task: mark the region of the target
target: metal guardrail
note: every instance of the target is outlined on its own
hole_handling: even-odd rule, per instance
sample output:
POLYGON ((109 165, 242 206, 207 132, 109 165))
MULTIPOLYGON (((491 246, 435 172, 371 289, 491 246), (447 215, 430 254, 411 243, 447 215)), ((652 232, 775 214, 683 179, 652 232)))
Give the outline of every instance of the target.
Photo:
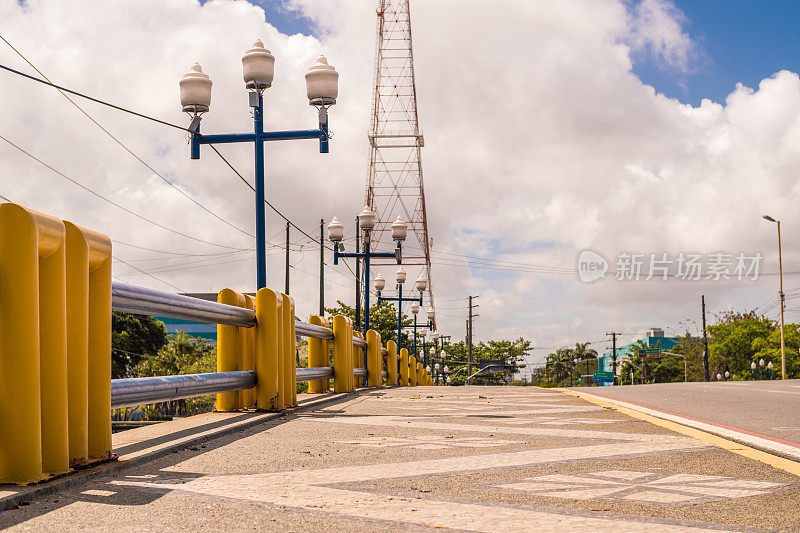
POLYGON ((191 297, 126 284, 118 282, 112 282, 112 310, 140 314, 156 315, 202 322, 206 322, 243 327, 253 327, 255 323, 255 314, 252 310, 191 297))
POLYGON ((111 405, 112 409, 188 398, 224 392, 248 389, 254 387, 256 383, 256 374, 251 371, 233 371, 229 372, 152 377, 117 379, 111 380, 111 405))
MULTIPOLYGON (((256 385, 256 374, 251 371, 233 371, 227 372, 168 376, 116 379, 111 380, 111 409, 156 403, 209 395, 224 392, 250 389, 256 385)), ((296 382, 304 382, 333 378, 334 371, 333 367, 317 367, 313 368, 297 368, 296 373, 296 382)), ((367 373, 364 368, 354 368, 354 377, 366 377, 367 373)), ((382 371, 382 376, 386 377, 388 372, 382 371)))
POLYGON ((296 382, 305 382, 309 381, 329 379, 333 378, 334 372, 333 367, 317 367, 313 368, 300 368, 296 369, 296 382))
MULTIPOLYGON (((119 379, 111 379, 111 408, 118 408, 183 399, 225 392, 250 389, 256 385, 256 374, 250 370, 214 373, 119 379)), ((112 282, 112 309, 116 311, 159 316, 242 327, 254 327, 256 323, 255 312, 248 309, 118 282, 112 282)), ((326 340, 334 340, 333 329, 295 320, 295 331, 297 335, 326 340)), ((296 382, 304 382, 333 378, 334 371, 332 367, 300 368, 296 370, 296 382)), ((367 348, 367 341, 354 335, 353 345, 360 348, 367 348)), ((363 368, 354 368, 354 377, 367 378, 367 370, 363 368)))
MULTIPOLYGON (((119 282, 112 282, 112 310, 137 314, 155 315, 203 322, 244 327, 255 327, 255 313, 251 310, 192 297, 130 285, 119 282)), ((327 340, 334 340, 333 329, 296 320, 295 325, 296 334, 303 336, 327 340)), ((366 349, 366 341, 354 336, 354 345, 366 349)))

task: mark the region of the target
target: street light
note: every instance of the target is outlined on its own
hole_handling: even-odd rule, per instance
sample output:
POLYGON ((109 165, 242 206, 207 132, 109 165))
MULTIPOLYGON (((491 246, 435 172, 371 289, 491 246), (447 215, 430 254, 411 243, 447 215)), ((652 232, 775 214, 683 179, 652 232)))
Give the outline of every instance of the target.
POLYGON ((376 277, 374 282, 375 288, 378 293, 380 293, 385 287, 386 282, 383 276, 379 273, 376 277))
MULTIPOLYGON (((402 303, 408 301, 412 302, 412 312, 414 315, 414 328, 416 328, 416 318, 421 300, 418 302, 416 298, 411 298, 403 297, 402 292, 402 288, 407 279, 407 273, 401 266, 396 272, 396 281, 398 292, 398 297, 383 297, 381 293, 383 286, 378 291, 378 302, 390 301, 397 302, 397 324, 398 350, 401 346, 400 343, 402 328, 405 327, 402 322, 402 303)), ((398 244, 398 250, 402 241, 406 236, 406 227, 404 222, 399 217, 392 225, 392 229, 393 237, 398 244)), ((416 348, 413 355, 416 356, 416 348)))
POLYGON ((200 159, 200 146, 204 144, 239 143, 254 143, 255 174, 256 268, 258 289, 266 287, 266 226, 264 170, 264 143, 268 141, 308 139, 318 139, 320 153, 329 153, 329 138, 327 108, 335 104, 338 96, 338 74, 321 54, 315 65, 311 66, 305 76, 309 104, 318 108, 318 129, 265 132, 263 128, 263 92, 273 84, 275 57, 264 46, 261 40, 257 40, 242 58, 244 86, 249 90, 249 104, 253 111, 254 128, 252 133, 222 134, 205 135, 200 133, 201 116, 210 110, 212 82, 209 76, 203 72, 199 63, 194 63, 188 73, 179 81, 181 109, 193 117, 188 129, 190 133, 190 159, 200 159))
MULTIPOLYGON (((370 258, 394 258, 399 265, 402 261, 402 242, 405 238, 405 232, 398 229, 397 237, 393 228, 393 236, 396 242, 396 248, 394 252, 371 252, 370 247, 370 234, 376 224, 376 215, 368 205, 357 215, 359 228, 365 232, 363 252, 344 253, 343 243, 344 229, 342 223, 334 216, 328 227, 328 236, 334 245, 334 265, 338 265, 339 258, 350 258, 363 259, 365 267, 364 276, 365 281, 364 294, 364 332, 369 331, 369 299, 370 293, 368 285, 370 277, 370 258)), ((380 276, 376 276, 376 286, 382 280, 385 287, 385 280, 380 276)), ((398 350, 400 340, 398 334, 398 350)))
POLYGON ((780 220, 777 220, 767 214, 762 217, 766 220, 777 224, 779 261, 779 287, 780 309, 780 317, 781 325, 780 329, 781 339, 781 374, 783 380, 787 379, 786 372, 785 344, 784 331, 784 318, 785 296, 783 291, 782 260, 781 231, 780 220))

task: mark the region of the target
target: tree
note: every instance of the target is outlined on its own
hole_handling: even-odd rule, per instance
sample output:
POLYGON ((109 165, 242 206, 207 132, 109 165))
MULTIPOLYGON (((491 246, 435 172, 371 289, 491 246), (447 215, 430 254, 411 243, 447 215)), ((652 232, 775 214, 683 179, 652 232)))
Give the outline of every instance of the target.
MULTIPOLYGON (((370 307, 370 328, 376 330, 381 336, 381 340, 384 346, 390 340, 397 342, 397 309, 390 302, 380 302, 370 307)), ((331 316, 338 315, 343 315, 354 321, 354 327, 358 326, 355 322, 355 309, 338 300, 337 307, 326 308, 326 312, 329 316, 329 322, 331 316)), ((409 318, 403 313, 402 318, 403 325, 408 325, 413 324, 413 319, 409 318)), ((408 346, 408 333, 405 329, 402 335, 402 342, 403 346, 408 346)), ((427 325, 422 325, 419 327, 424 327, 427 325)))
MULTIPOLYGON (((168 337, 167 344, 155 355, 149 355, 142 358, 136 366, 136 375, 140 377, 208 373, 216 371, 216 348, 209 340, 190 336, 185 332, 181 331, 168 337)), ((145 417, 152 419, 176 414, 189 415, 212 410, 214 406, 214 396, 206 396, 161 403, 145 406, 145 417)))
POLYGON ((112 317, 112 378, 116 379, 135 376, 136 367, 143 356, 155 356, 165 345, 167 341, 167 333, 165 325, 151 316, 117 312, 113 312, 112 317))
POLYGON ((547 386, 561 386, 568 379, 571 366, 570 363, 572 358, 570 349, 566 348, 559 348, 554 352, 549 353, 545 361, 546 382, 547 386))
MULTIPOLYGON (((581 381, 583 374, 580 368, 582 366, 584 374, 589 374, 594 370, 598 370, 598 364, 597 359, 598 355, 597 351, 591 348, 588 348, 590 342, 586 342, 582 343, 576 343, 575 347, 572 351, 573 359, 577 359, 576 369, 578 376, 578 381, 581 381), (592 358, 592 363, 588 362, 581 364, 582 361, 585 361, 592 358)), ((584 386, 590 383, 584 382, 584 386)))
MULTIPOLYGON (((524 356, 532 349, 531 342, 522 337, 512 341, 508 340, 481 342, 473 345, 473 374, 479 370, 482 361, 498 360, 517 368, 524 368, 524 356)), ((449 367, 449 375, 454 385, 463 385, 468 375, 468 345, 463 341, 447 344, 444 348, 448 358, 443 362, 435 359, 431 362, 431 366, 438 362, 449 367)), ((474 375, 470 382, 476 385, 496 385, 507 384, 510 380, 512 372, 488 372, 474 375)))
MULTIPOLYGON (((780 334, 774 321, 763 316, 755 316, 754 312, 742 313, 731 313, 723 316, 717 324, 708 326, 708 331, 710 335, 709 346, 709 358, 712 375, 728 371, 732 374, 740 376, 749 375, 751 362, 766 354, 771 359, 780 358, 780 334), (778 335, 771 338, 773 331, 778 335)), ((798 348, 794 347, 794 353, 798 348)))

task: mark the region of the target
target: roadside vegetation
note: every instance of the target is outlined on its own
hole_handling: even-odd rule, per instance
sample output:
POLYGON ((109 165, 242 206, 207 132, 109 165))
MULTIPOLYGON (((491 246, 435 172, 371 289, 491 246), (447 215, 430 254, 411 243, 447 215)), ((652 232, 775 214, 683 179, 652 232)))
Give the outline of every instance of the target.
MULTIPOLYGON (((714 324, 708 326, 709 372, 711 380, 723 379, 728 380, 779 379, 781 360, 779 323, 753 311, 738 312, 730 311, 716 315, 714 324), (752 363, 756 363, 756 372, 752 371, 752 363)), ((702 381, 704 376, 702 338, 692 336, 687 332, 670 351, 684 356, 687 364, 684 369, 684 358, 665 354, 659 358, 639 359, 638 349, 647 347, 644 341, 638 341, 633 358, 625 357, 618 359, 619 369, 617 384, 684 382, 684 371, 688 381, 702 381)), ((575 348, 561 348, 548 355, 544 366, 533 370, 532 383, 548 387, 582 386, 592 383, 585 378, 598 369, 597 354, 595 350, 587 348, 589 343, 577 343, 575 348)), ((787 378, 800 378, 800 324, 786 324, 784 330, 787 374, 787 378)))

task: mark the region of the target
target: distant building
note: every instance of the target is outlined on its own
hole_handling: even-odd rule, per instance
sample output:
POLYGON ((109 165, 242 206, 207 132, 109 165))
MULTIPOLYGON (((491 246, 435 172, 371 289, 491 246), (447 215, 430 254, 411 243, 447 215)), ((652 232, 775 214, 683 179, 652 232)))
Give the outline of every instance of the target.
MULTIPOLYGON (((653 327, 647 331, 645 339, 641 339, 648 347, 654 348, 658 347, 667 352, 680 342, 681 337, 666 337, 662 328, 653 327)), ((621 361, 624 357, 633 355, 635 346, 640 346, 640 339, 622 346, 618 346, 616 351, 617 367, 617 375, 619 375, 621 365, 621 361)), ((613 371, 613 349, 603 354, 599 361, 600 370, 609 371, 613 371)), ((603 385, 610 386, 611 382, 603 385)))
MULTIPOLYGON (((207 339, 216 345, 217 339, 217 325, 212 323, 205 323, 166 317, 154 316, 155 319, 161 321, 165 324, 168 334, 174 334, 183 331, 192 336, 207 339)), ((183 293, 183 295, 215 302, 217 301, 217 293, 183 293)))

